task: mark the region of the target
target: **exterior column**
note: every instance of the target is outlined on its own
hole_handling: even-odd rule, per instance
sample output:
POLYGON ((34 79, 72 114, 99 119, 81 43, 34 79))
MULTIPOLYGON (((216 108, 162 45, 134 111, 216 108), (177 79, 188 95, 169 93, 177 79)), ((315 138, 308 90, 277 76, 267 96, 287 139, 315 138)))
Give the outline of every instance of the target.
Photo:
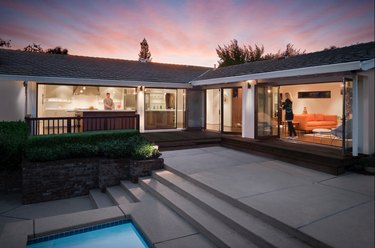
POLYGON ((137 88, 137 114, 139 114, 139 116, 140 126, 139 124, 140 129, 139 131, 143 133, 145 129, 144 128, 145 124, 144 119, 144 90, 145 90, 144 86, 140 86, 138 87, 137 88))
POLYGON ((247 138, 255 138, 255 88, 255 84, 249 84, 247 81, 242 87, 243 96, 242 101, 242 137, 247 138))
POLYGON ((358 156, 359 134, 359 118, 360 118, 359 114, 359 110, 358 87, 358 76, 356 76, 353 81, 353 85, 352 112, 352 155, 354 156, 358 156))
POLYGON ((37 87, 36 82, 29 81, 25 81, 24 83, 25 91, 25 116, 29 116, 36 117, 37 111, 36 112, 37 100, 36 96, 37 94, 37 87))

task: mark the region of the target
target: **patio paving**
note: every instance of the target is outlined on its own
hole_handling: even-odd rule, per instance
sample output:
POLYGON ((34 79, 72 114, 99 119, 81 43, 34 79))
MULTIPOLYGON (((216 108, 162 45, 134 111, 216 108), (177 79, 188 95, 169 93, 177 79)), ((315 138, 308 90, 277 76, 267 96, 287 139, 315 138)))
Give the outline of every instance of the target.
POLYGON ((297 166, 273 159, 258 156, 220 147, 212 147, 208 148, 202 148, 162 152, 166 165, 172 169, 179 171, 220 192, 276 219, 334 247, 373 247, 374 241, 374 176, 369 176, 349 173, 339 176, 335 176, 297 166))

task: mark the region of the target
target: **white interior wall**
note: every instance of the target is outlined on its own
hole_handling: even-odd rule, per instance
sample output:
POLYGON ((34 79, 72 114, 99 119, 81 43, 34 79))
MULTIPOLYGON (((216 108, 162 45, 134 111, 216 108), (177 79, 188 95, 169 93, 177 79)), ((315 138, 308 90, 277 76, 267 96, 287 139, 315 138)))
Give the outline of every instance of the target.
POLYGON ((342 87, 341 88, 342 82, 338 82, 336 83, 307 84, 301 85, 280 86, 280 91, 283 95, 282 101, 285 101, 285 93, 288 92, 292 95, 293 101, 293 112, 296 114, 302 114, 304 107, 306 107, 308 113, 315 113, 334 114, 341 117, 343 112, 342 107, 343 107, 341 91, 342 87), (331 91, 331 98, 298 98, 298 92, 306 92, 308 91, 331 91))
POLYGON ((0 104, 0 121, 10 121, 23 120, 25 116, 25 89, 23 85, 23 81, 10 81, 0 80, 0 96, 2 100, 2 104, 0 104))
POLYGON ((223 105, 224 119, 224 126, 231 127, 232 125, 232 105, 233 89, 224 89, 224 101, 223 105))
POLYGON ((219 89, 212 89, 208 90, 207 91, 206 103, 207 109, 207 116, 206 123, 212 125, 219 125, 220 123, 219 113, 220 107, 220 93, 219 89))

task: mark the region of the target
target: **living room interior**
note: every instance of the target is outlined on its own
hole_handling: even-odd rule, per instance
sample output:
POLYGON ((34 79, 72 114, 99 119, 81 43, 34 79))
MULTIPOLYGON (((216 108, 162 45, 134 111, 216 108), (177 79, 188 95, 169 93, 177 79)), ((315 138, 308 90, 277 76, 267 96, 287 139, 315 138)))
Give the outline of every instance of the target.
MULTIPOLYGON (((280 97, 282 97, 281 102, 285 101, 285 93, 288 92, 292 95, 294 117, 293 122, 295 128, 298 136, 298 141, 313 143, 338 147, 342 146, 342 137, 337 130, 340 130, 342 124, 343 106, 343 86, 342 82, 332 82, 328 83, 280 86, 280 97)), ((284 139, 288 139, 288 128, 285 121, 285 113, 283 110, 280 132, 280 138, 284 139)))

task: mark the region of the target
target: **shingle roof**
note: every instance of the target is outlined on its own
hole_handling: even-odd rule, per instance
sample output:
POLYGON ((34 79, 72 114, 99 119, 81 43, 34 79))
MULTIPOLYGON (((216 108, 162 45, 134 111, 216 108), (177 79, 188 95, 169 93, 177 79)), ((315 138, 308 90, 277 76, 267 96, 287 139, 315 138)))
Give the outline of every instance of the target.
POLYGON ((362 61, 372 59, 375 57, 375 42, 369 42, 345 47, 322 51, 281 59, 265 60, 219 68, 208 72, 200 76, 197 80, 203 80, 207 79, 220 78, 235 76, 268 72, 302 68, 308 67, 342 63, 356 61, 362 61))
POLYGON ((78 56, 69 55, 47 54, 27 52, 4 49, 0 49, 0 74, 51 77, 73 78, 134 81, 173 83, 188 83, 210 69, 206 67, 155 63, 142 63, 135 61, 78 56))

